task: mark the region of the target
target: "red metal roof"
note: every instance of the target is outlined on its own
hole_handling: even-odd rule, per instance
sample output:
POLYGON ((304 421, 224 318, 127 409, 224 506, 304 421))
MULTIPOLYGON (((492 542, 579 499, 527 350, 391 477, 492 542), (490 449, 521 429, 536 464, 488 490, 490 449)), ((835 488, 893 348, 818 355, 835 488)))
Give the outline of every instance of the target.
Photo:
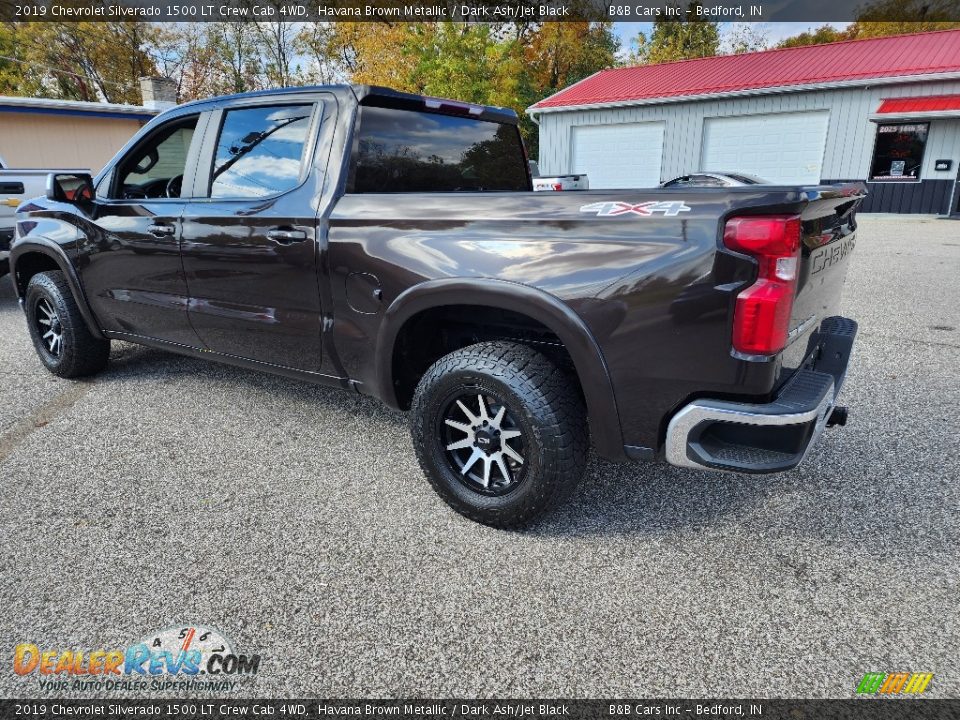
POLYGON ((771 88, 847 83, 870 79, 960 72, 960 30, 945 30, 757 52, 606 70, 589 77, 533 105, 531 109, 559 108, 573 106, 613 104, 713 95, 771 88))
POLYGON ((931 96, 895 98, 882 100, 877 112, 879 114, 902 114, 951 111, 960 111, 960 94, 931 96))

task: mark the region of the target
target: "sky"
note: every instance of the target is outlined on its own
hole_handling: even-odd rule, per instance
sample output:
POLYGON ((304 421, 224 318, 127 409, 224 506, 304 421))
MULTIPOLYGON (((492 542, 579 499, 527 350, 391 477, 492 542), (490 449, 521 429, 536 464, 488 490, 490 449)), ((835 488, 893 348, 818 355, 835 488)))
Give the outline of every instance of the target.
MULTIPOLYGON (((818 22, 814 23, 798 22, 772 22, 770 23, 754 23, 755 29, 759 30, 765 34, 769 45, 774 45, 781 40, 808 30, 812 30, 823 25, 830 25, 839 29, 847 26, 850 23, 834 23, 818 22)), ((643 32, 649 37, 653 27, 653 23, 614 23, 614 32, 621 41, 621 51, 624 55, 630 51, 631 45, 638 33, 643 32)), ((721 34, 732 23, 720 23, 721 34)))

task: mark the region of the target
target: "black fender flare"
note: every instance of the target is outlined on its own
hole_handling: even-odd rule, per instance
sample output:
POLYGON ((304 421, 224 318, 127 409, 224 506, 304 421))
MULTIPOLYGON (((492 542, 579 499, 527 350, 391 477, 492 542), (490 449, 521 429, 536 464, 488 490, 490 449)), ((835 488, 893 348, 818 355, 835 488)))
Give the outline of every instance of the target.
POLYGON ((52 259, 63 273, 66 279, 82 317, 90 333, 99 340, 104 337, 90 307, 73 263, 59 244, 43 237, 32 237, 17 242, 11 250, 10 259, 10 272, 15 285, 18 296, 22 302, 25 296, 26 288, 21 282, 16 270, 16 262, 22 257, 29 254, 42 254, 52 259))
POLYGON ((393 379, 393 354, 397 337, 408 320, 422 311, 448 305, 475 305, 505 309, 525 315, 539 322, 556 334, 571 356, 585 397, 594 447, 599 454, 610 459, 624 459, 625 455, 618 411, 610 375, 600 347, 584 321, 568 305, 549 293, 523 284, 492 278, 448 278, 422 282, 407 289, 394 300, 385 313, 377 335, 376 349, 375 394, 394 409, 399 407, 393 379))

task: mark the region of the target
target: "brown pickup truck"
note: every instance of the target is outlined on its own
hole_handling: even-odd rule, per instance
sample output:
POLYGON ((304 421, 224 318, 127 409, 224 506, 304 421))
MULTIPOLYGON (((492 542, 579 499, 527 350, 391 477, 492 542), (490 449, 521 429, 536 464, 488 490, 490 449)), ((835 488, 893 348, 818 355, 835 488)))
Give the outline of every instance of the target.
MULTIPOLYGON (((589 446, 612 460, 655 460, 690 468, 762 473, 792 469, 805 457, 825 426, 844 422, 846 411, 836 405, 857 326, 836 313, 855 241, 855 213, 864 193, 863 185, 690 187, 535 193, 514 112, 360 85, 289 89, 210 99, 177 107, 152 120, 97 177, 64 173, 51 178, 46 195, 20 206, 10 263, 39 359, 55 374, 72 378, 104 369, 112 340, 133 342, 367 394, 410 413, 414 446, 429 482, 454 509, 477 521, 501 527, 527 524, 571 491, 585 469, 589 446)), ((312 452, 322 452, 323 434, 319 431, 312 452)))

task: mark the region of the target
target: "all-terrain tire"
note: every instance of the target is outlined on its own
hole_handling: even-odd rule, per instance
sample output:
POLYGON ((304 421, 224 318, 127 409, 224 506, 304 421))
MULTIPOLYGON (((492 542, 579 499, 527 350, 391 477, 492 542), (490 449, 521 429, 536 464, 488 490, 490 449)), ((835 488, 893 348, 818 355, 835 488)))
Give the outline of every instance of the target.
POLYGON ((411 431, 418 460, 432 487, 454 510, 475 521, 499 528, 514 528, 528 525, 571 494, 584 472, 589 452, 589 438, 584 404, 575 383, 543 355, 522 344, 500 341, 479 343, 450 353, 432 365, 419 382, 411 406, 411 431), (488 449, 500 449, 501 463, 488 449), (466 445, 452 452, 449 446, 466 445), (485 477, 479 469, 489 467, 485 477), (511 439, 499 441, 500 434, 511 439), (491 487, 498 481, 503 487, 491 487))
POLYGON ((37 353, 44 365, 53 373, 64 378, 75 378, 94 374, 106 367, 110 349, 110 340, 96 338, 90 332, 80 312, 66 279, 61 271, 48 271, 34 275, 28 284, 25 296, 25 308, 29 331, 37 353), (54 340, 53 330, 58 331, 59 341, 54 340))

